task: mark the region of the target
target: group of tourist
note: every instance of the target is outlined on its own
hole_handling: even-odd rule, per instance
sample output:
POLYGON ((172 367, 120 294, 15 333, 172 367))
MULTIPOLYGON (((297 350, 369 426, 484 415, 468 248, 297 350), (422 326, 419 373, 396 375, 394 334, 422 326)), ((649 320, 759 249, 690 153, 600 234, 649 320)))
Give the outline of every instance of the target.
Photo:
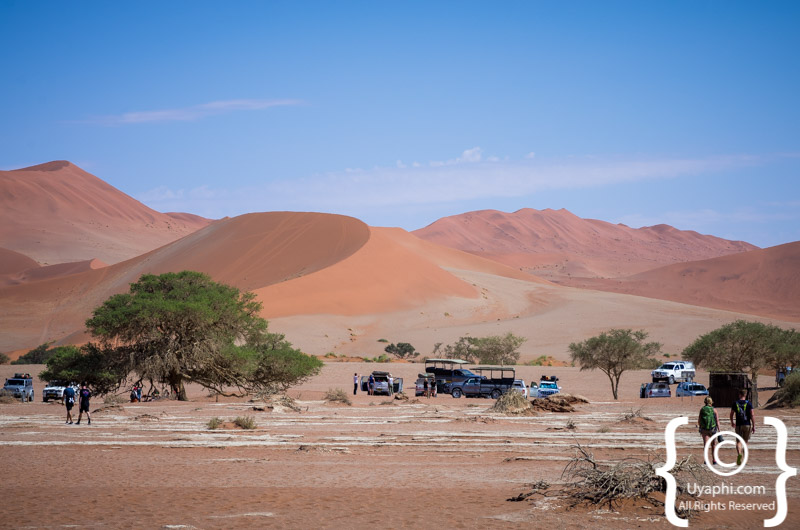
MULTIPOLYGON (((370 374, 367 380, 367 389, 368 395, 374 395, 375 391, 376 382, 374 374, 370 374)), ((394 395, 394 378, 390 372, 387 377, 388 391, 388 395, 394 395)), ((358 374, 354 372, 353 381, 354 387, 353 391, 353 395, 357 395, 360 384, 360 378, 358 374)))
MULTIPOLYGON (((744 451, 741 440, 746 444, 749 440, 751 435, 755 433, 755 420, 752 403, 746 399, 748 390, 742 388, 738 394, 739 399, 735 402, 731 408, 729 417, 731 426, 735 428, 735 433, 741 438, 736 440, 737 460, 737 465, 741 465, 744 451)), ((704 448, 719 430, 719 419, 716 411, 713 407, 713 399, 707 395, 704 400, 705 406, 701 408, 698 420, 699 431, 703 440, 704 448)), ((713 439, 710 445, 710 450, 713 455, 717 440, 713 439)), ((712 455, 712 464, 717 465, 716 458, 712 455)), ((717 438, 722 441, 721 437, 717 438)))
MULTIPOLYGON (((78 392, 79 406, 79 415, 75 424, 80 424, 83 414, 86 413, 88 425, 91 425, 91 419, 89 411, 90 405, 90 399, 92 395, 85 381, 78 392)), ((63 399, 67 412, 66 424, 73 424, 73 419, 71 410, 74 406, 76 397, 76 391, 70 386, 69 386, 64 390, 63 399)))

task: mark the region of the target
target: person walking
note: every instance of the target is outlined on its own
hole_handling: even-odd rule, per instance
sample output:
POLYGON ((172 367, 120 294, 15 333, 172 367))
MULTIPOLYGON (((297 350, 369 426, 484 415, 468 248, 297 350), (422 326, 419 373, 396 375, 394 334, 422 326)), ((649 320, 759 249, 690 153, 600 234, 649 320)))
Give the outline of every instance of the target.
POLYGON ((66 424, 73 424, 73 419, 71 411, 74 405, 75 401, 75 389, 71 386, 67 386, 64 392, 63 396, 63 400, 66 410, 66 424))
MULTIPOLYGON (((730 412, 730 418, 731 426, 735 427, 735 431, 746 444, 749 440, 751 434, 755 434, 755 420, 752 403, 746 399, 747 393, 747 389, 739 389, 739 398, 733 405, 730 412)), ((743 449, 742 444, 737 438, 736 450, 737 448, 737 465, 741 464, 743 457, 743 449)))
POLYGON ((82 417, 83 413, 85 412, 87 416, 88 424, 91 425, 91 419, 89 411, 90 405, 90 399, 92 395, 91 391, 87 387, 85 381, 81 386, 79 393, 79 416, 76 424, 80 424, 82 417))
POLYGON ((358 394, 357 393, 359 382, 359 378, 357 373, 354 373, 353 380, 354 385, 353 394, 354 396, 358 394))
MULTIPOLYGON (((698 420, 699 431, 702 437, 703 441, 704 450, 710 438, 718 431, 719 421, 717 413, 713 407, 713 401, 710 396, 706 396, 704 400, 705 405, 700 409, 698 420)), ((716 460, 713 458, 716 441, 711 442, 710 450, 712 455, 712 464, 716 466, 716 460)))

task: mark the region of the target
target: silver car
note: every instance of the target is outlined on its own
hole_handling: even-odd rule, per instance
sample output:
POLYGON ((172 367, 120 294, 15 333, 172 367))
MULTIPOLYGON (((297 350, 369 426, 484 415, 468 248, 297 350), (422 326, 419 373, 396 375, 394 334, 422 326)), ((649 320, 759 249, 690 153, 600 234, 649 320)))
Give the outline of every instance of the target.
POLYGON ((708 391, 704 385, 698 383, 690 382, 685 382, 678 384, 676 390, 676 397, 689 396, 695 396, 708 395, 708 391))
POLYGON ((655 383, 650 383, 642 384, 640 388, 640 398, 671 397, 671 391, 669 385, 664 382, 657 382, 655 383))

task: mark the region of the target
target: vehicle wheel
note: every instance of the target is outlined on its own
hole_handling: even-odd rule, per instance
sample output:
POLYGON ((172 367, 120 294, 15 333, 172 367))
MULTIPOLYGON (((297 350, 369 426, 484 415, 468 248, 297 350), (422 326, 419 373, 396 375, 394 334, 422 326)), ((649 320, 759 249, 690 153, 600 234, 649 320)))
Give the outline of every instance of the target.
POLYGON ((453 398, 458 398, 462 397, 462 392, 460 388, 456 388, 452 390, 451 394, 453 398))
POLYGON ((498 389, 494 389, 491 393, 491 398, 494 399, 499 399, 499 398, 502 394, 502 392, 498 389))
POLYGON ((46 398, 43 398, 43 402, 46 403, 48 402, 48 398, 44 397, 46 398))
POLYGON ((668 383, 669 384, 671 385, 675 383, 674 377, 673 376, 669 376, 668 383))

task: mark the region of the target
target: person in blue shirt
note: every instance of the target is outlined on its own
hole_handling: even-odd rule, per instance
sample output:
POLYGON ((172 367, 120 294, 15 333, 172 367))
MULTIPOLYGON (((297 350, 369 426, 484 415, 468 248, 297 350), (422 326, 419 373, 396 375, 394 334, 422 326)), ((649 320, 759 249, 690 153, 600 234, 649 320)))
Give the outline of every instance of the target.
POLYGON ((63 394, 63 400, 66 410, 67 415, 65 424, 73 424, 73 420, 71 412, 75 402, 75 389, 71 386, 67 386, 63 394))
MULTIPOLYGON (((733 405, 731 409, 730 416, 731 426, 735 426, 735 432, 747 443, 751 435, 755 433, 755 419, 752 404, 746 399, 747 393, 747 389, 740 389, 739 394, 739 398, 733 405)), ((742 444, 737 438, 736 450, 737 448, 737 465, 741 464, 743 457, 743 451, 742 444)))
POLYGON ((90 403, 90 399, 92 395, 85 382, 81 386, 79 393, 79 416, 76 424, 80 424, 80 422, 85 411, 87 416, 88 424, 91 425, 91 418, 89 413, 90 403))

